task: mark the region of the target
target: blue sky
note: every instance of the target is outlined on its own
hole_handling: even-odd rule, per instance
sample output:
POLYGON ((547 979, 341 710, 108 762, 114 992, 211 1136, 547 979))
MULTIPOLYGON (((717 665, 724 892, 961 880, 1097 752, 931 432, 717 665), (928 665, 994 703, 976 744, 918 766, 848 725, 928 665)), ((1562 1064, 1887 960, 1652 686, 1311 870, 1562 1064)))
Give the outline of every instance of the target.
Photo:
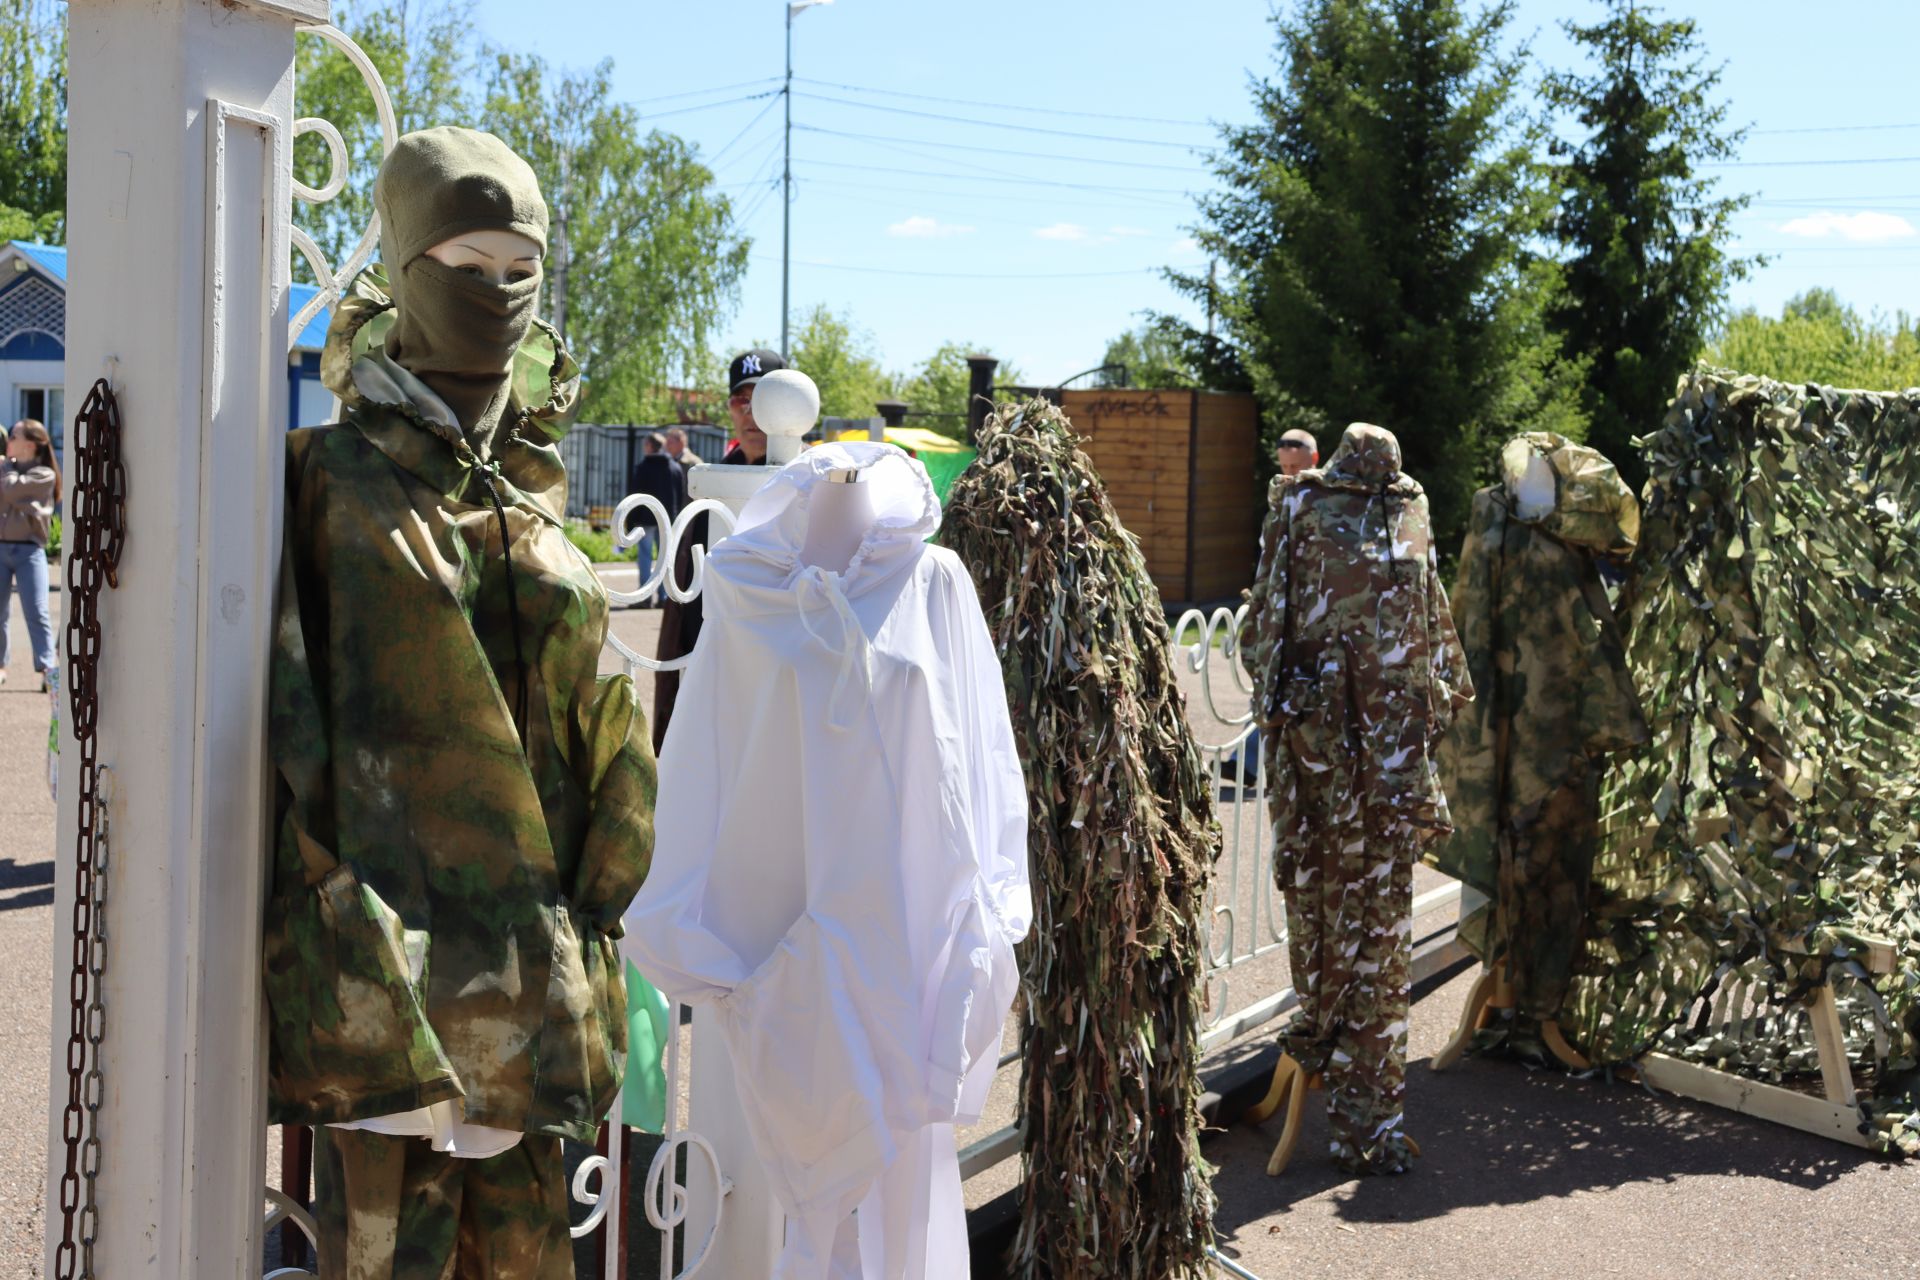
MULTIPOLYGON (((1188 238, 1214 123, 1249 120, 1248 77, 1274 71, 1265 0, 971 0, 835 0, 795 19, 793 310, 825 302, 869 332, 888 367, 907 370, 948 339, 987 345, 1036 380, 1055 381, 1098 363, 1107 341, 1151 309, 1185 310, 1154 269, 1204 266, 1188 238)), ((1774 258, 1730 298, 1771 311, 1796 292, 1825 284, 1862 309, 1920 310, 1920 101, 1913 96, 1912 50, 1920 43, 1918 0, 1697 0, 1667 9, 1692 15, 1725 68, 1723 90, 1734 120, 1753 126, 1736 165, 1718 170, 1729 189, 1757 195, 1739 222, 1740 246, 1774 258)), ((779 98, 763 96, 783 72, 784 0, 703 0, 672 5, 628 0, 479 0, 485 37, 573 67, 613 58, 617 90, 655 124, 696 142, 743 213, 754 243, 750 270, 728 342, 777 338, 780 291, 779 98)), ((1602 7, 1587 0, 1519 0, 1514 30, 1543 68, 1572 62, 1561 19, 1591 20, 1602 7)))

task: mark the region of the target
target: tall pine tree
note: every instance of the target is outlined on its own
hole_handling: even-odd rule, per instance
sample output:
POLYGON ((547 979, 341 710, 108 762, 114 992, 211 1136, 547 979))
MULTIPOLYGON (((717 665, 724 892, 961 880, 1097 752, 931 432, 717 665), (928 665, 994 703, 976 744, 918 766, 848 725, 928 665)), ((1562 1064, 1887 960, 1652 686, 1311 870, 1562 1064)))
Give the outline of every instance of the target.
MULTIPOLYGON (((1280 75, 1256 87, 1257 124, 1227 130, 1216 167, 1228 190, 1203 202, 1198 241, 1228 269, 1221 310, 1228 336, 1268 410, 1269 429, 1303 425, 1321 429, 1324 454, 1345 422, 1368 419, 1400 437, 1407 471, 1428 488, 1441 547, 1457 546, 1471 493, 1487 465, 1490 444, 1514 430, 1538 427, 1581 433, 1575 383, 1553 353, 1543 318, 1555 271, 1528 251, 1551 215, 1552 197, 1520 101, 1526 51, 1501 49, 1512 5, 1498 2, 1473 11, 1457 0, 1304 0, 1296 11, 1275 13, 1280 75)), ((1205 276, 1174 277, 1196 300, 1207 293, 1205 276)))
POLYGON ((1599 63, 1592 75, 1553 75, 1546 81, 1547 99, 1586 131, 1583 141, 1557 143, 1563 186, 1553 231, 1565 251, 1563 296, 1549 318, 1565 351, 1588 359, 1583 404, 1590 421, 1589 442, 1613 460, 1636 489, 1646 476, 1631 439, 1657 428, 1679 376, 1691 366, 1723 313, 1727 282, 1744 276, 1755 260, 1728 256, 1732 217, 1749 202, 1746 196, 1717 197, 1715 179, 1697 175, 1702 164, 1732 156, 1743 133, 1726 128, 1727 109, 1713 98, 1720 71, 1706 67, 1692 20, 1660 21, 1658 11, 1633 0, 1606 0, 1607 14, 1591 27, 1565 23, 1568 33, 1599 63))

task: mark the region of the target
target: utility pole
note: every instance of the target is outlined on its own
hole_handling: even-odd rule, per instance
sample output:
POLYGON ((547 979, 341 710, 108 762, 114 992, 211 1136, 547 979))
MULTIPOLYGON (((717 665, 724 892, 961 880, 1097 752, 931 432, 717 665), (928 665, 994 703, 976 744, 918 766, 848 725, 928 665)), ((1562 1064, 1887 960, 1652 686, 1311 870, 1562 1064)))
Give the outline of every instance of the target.
POLYGON ((792 191, 791 152, 792 56, 792 33, 794 16, 799 6, 789 3, 786 7, 786 62, 783 92, 784 106, 782 268, 782 305, 780 353, 783 359, 789 357, 790 291, 790 230, 792 191))
POLYGON ((790 0, 786 7, 786 65, 783 91, 785 114, 783 164, 782 305, 780 353, 783 358, 790 358, 789 338, 790 310, 790 226, 793 189, 791 168, 792 45, 793 20, 797 13, 820 4, 830 4, 834 0, 790 0))

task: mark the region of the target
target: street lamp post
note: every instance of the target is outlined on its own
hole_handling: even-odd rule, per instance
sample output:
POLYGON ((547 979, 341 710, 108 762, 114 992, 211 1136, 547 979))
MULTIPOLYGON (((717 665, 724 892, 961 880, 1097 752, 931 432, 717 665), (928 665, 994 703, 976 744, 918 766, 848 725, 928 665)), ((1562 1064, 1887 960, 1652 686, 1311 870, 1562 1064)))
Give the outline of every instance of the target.
POLYGON ((793 19, 798 13, 820 4, 830 4, 833 0, 790 0, 786 7, 786 61, 783 93, 785 114, 783 165, 782 291, 782 305, 780 350, 783 357, 790 358, 789 336, 790 314, 790 231, 792 192, 791 154, 792 48, 793 19))

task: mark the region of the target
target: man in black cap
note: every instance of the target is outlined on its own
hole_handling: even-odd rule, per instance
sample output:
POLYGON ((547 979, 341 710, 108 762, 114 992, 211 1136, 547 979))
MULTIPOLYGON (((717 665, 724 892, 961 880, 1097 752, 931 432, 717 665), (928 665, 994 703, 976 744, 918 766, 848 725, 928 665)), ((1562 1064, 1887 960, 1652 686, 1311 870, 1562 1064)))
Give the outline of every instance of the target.
POLYGON ((729 368, 729 391, 728 408, 734 430, 735 446, 723 459, 724 463, 764 464, 767 445, 767 437, 754 420, 751 405, 754 387, 765 374, 787 368, 786 362, 777 352, 763 348, 756 348, 735 357, 729 368))
MULTIPOLYGON (((740 354, 730 362, 728 408, 736 441, 721 461, 730 465, 765 465, 768 438, 753 418, 751 403, 755 386, 765 374, 788 367, 783 357, 770 349, 758 348, 740 354)), ((702 601, 698 597, 683 604, 667 594, 663 607, 656 658, 665 661, 691 653, 703 623, 702 601)), ((661 748, 678 694, 679 671, 662 671, 655 676, 655 704, 651 728, 656 752, 661 748)), ((685 535, 676 551, 672 579, 683 587, 691 581, 693 546, 708 544, 708 524, 705 512, 691 518, 685 535)))

